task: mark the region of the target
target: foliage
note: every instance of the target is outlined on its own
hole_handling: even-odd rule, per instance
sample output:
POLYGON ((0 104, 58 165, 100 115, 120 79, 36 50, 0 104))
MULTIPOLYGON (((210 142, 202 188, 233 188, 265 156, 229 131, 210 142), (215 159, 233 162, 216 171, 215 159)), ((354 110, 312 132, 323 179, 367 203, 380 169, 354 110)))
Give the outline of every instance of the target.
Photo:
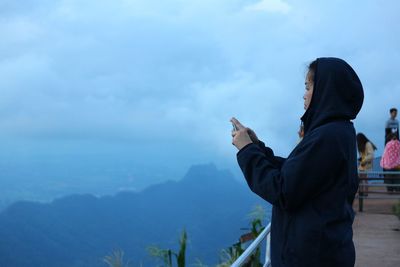
POLYGON ((218 264, 217 267, 228 267, 232 265, 239 257, 244 251, 244 250, 241 245, 242 245, 241 242, 239 242, 232 245, 232 246, 226 249, 222 250, 221 255, 220 255, 222 263, 218 264))
POLYGON ((128 267, 128 262, 124 263, 123 256, 124 256, 124 252, 121 250, 114 250, 111 255, 105 256, 103 260, 107 263, 109 267, 128 267))
POLYGON ((252 210, 247 216, 247 218, 253 221, 255 220, 259 220, 261 221, 266 218, 266 212, 263 206, 261 205, 256 205, 252 210))
POLYGON ((150 255, 159 259, 165 264, 160 266, 172 267, 172 259, 173 251, 169 249, 169 250, 160 249, 160 248, 153 246, 152 246, 148 248, 148 251, 150 255))
POLYGON ((191 266, 196 267, 209 267, 207 265, 203 264, 201 260, 200 259, 196 259, 196 262, 192 264, 191 265, 191 266))
MULTIPOLYGON (((175 252, 170 249, 162 249, 156 246, 152 246, 147 248, 148 253, 153 257, 157 258, 161 263, 160 267, 171 267, 175 266, 180 267, 185 267, 186 263, 187 234, 185 230, 183 230, 179 242, 179 251, 175 252)), ((244 246, 249 240, 240 238, 238 242, 226 249, 222 250, 220 258, 221 258, 221 263, 216 266, 218 267, 229 267, 236 261, 245 250, 244 246)), ((254 239, 266 228, 262 225, 262 221, 265 217, 265 210, 260 206, 256 206, 249 214, 247 217, 251 219, 249 231, 246 235, 253 239, 254 239)), ((111 256, 105 256, 104 261, 111 267, 127 267, 129 263, 124 263, 123 258, 124 252, 119 250, 113 252, 111 256)), ((244 266, 247 267, 261 267, 262 265, 260 261, 261 251, 258 247, 255 252, 244 266)), ((194 266, 205 267, 198 259, 194 266)))
POLYGON ((180 248, 178 253, 176 257, 177 257, 177 261, 178 267, 184 267, 185 265, 185 257, 186 249, 187 235, 185 230, 184 230, 181 237, 180 242, 180 248))
POLYGON ((187 234, 185 230, 184 230, 182 234, 179 242, 180 246, 178 253, 177 253, 170 249, 166 250, 165 249, 161 249, 155 246, 148 247, 148 251, 150 255, 159 259, 162 261, 165 267, 172 267, 173 265, 173 258, 175 258, 177 266, 180 267, 184 267, 186 262, 186 258, 185 256, 186 252, 187 234))
MULTIPOLYGON (((239 238, 239 242, 234 244, 227 249, 221 252, 221 261, 223 262, 216 266, 219 267, 226 267, 231 266, 231 264, 235 262, 245 250, 242 245, 248 241, 244 241, 242 242, 239 238)), ((251 223, 250 233, 254 239, 266 228, 262 226, 262 221, 265 217, 265 211, 263 207, 259 205, 256 205, 253 210, 249 213, 248 218, 252 219, 251 223)), ((257 248, 254 254, 250 258, 248 262, 243 266, 250 267, 261 267, 262 265, 260 260, 261 252, 260 248, 257 248)))

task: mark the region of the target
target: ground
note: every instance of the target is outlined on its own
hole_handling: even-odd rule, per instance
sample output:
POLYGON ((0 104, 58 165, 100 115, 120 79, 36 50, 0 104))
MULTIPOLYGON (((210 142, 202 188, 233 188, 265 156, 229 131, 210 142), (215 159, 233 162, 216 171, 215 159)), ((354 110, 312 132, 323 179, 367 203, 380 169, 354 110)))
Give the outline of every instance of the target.
MULTIPOLYGON (((358 212, 358 200, 355 200, 354 205, 354 210, 357 212, 353 226, 354 234, 354 241, 356 249, 356 267, 400 267, 400 220, 392 212, 392 206, 399 200, 389 199, 384 200, 378 199, 367 199, 364 203, 364 212, 358 212)), ((373 196, 375 194, 369 194, 373 196)))

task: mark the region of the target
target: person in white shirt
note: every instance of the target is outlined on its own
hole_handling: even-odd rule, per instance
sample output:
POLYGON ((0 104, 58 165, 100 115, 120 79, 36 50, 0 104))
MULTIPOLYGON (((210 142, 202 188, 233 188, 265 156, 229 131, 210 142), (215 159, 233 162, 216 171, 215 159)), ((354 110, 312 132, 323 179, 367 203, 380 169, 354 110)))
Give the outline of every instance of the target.
POLYGON ((385 128, 385 146, 390 140, 388 137, 389 135, 394 134, 396 135, 397 139, 399 139, 399 123, 397 119, 396 120, 397 114, 397 109, 395 108, 391 108, 390 111, 390 117, 386 123, 385 128))

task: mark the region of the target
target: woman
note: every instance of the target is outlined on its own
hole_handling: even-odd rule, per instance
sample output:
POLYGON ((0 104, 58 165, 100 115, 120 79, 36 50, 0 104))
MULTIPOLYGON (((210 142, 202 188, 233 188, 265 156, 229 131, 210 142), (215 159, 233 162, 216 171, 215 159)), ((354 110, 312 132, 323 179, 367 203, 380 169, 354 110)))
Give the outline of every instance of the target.
POLYGON ((358 189, 356 139, 355 132, 352 122, 360 110, 363 102, 363 90, 360 80, 349 64, 339 58, 319 58, 310 64, 305 83, 304 106, 305 112, 301 119, 304 124, 304 137, 286 159, 275 156, 271 148, 265 146, 263 142, 259 141, 254 132, 244 126, 235 117, 230 120, 238 129, 232 131, 233 143, 239 150, 237 160, 251 190, 273 205, 271 224, 271 259, 273 267, 289 266, 310 267, 344 267, 355 266, 355 251, 352 239, 352 226, 354 214, 351 204, 358 189))
MULTIPOLYGON (((384 171, 388 171, 392 172, 396 171, 400 171, 400 142, 397 138, 396 133, 392 133, 388 135, 388 140, 389 140, 384 149, 384 152, 381 159, 380 164, 384 171)), ((393 184, 400 183, 400 180, 389 179, 394 177, 398 178, 400 175, 392 174, 385 174, 385 184, 393 184)), ((400 187, 387 186, 387 191, 390 192, 400 191, 400 187)))
POLYGON ((359 168, 360 171, 368 171, 372 170, 374 157, 374 151, 378 149, 377 148, 363 133, 358 133, 356 139, 357 137, 357 146, 360 157, 359 168))
MULTIPOLYGON (((356 137, 357 139, 357 146, 360 157, 359 159, 359 163, 358 170, 366 172, 367 171, 371 171, 373 167, 374 153, 375 150, 377 150, 376 146, 362 133, 358 133, 356 137)), ((361 180, 361 186, 360 190, 366 197, 368 194, 368 186, 363 185, 368 184, 368 180, 361 180)), ((367 178, 367 174, 363 173, 362 173, 358 176, 362 179, 367 178)))

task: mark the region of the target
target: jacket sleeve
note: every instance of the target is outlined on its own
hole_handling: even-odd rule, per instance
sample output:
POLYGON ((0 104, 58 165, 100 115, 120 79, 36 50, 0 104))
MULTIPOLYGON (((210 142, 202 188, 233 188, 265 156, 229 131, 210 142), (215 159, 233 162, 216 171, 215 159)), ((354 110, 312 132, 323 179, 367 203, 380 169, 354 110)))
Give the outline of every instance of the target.
POLYGON ((261 150, 262 150, 265 155, 270 157, 274 161, 275 165, 279 167, 280 168, 283 164, 285 162, 286 158, 275 156, 271 148, 265 146, 265 143, 261 141, 259 141, 258 145, 261 150))
POLYGON ((312 198, 329 186, 335 176, 338 165, 343 158, 339 147, 332 142, 320 138, 309 142, 304 140, 281 165, 272 152, 270 153, 264 153, 256 144, 250 144, 238 152, 237 159, 240 167, 251 190, 264 199, 272 204, 287 210, 294 210, 308 200, 312 198))

